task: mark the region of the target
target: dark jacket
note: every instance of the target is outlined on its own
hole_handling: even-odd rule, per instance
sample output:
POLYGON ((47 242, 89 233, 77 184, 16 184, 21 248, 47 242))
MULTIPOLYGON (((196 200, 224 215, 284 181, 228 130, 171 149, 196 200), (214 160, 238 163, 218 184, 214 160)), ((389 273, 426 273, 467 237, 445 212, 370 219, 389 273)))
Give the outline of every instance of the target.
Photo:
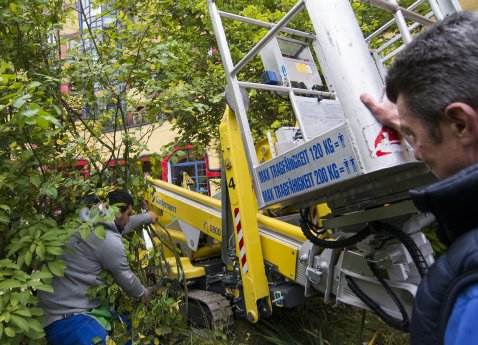
POLYGON ((478 284, 478 176, 478 164, 462 171, 455 175, 432 185, 424 189, 411 191, 411 197, 418 209, 422 212, 429 212, 434 214, 438 222, 440 238, 450 246, 446 253, 436 261, 429 271, 428 275, 423 278, 419 286, 415 300, 410 328, 411 344, 442 344, 448 320, 458 295, 467 287, 473 284, 478 284))
POLYGON ((431 268, 427 276, 422 279, 416 295, 410 327, 411 339, 411 344, 431 344, 435 345, 442 344, 448 320, 458 295, 469 285, 478 283, 478 228, 460 236, 449 248, 446 254, 439 258, 431 268))

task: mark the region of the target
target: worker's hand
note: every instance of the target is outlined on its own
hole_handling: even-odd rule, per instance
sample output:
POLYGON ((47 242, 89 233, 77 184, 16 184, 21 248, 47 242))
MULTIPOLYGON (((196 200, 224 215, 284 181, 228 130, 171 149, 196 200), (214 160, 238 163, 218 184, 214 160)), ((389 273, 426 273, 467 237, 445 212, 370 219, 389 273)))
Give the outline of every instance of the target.
POLYGON ((153 286, 148 286, 147 289, 151 295, 153 297, 157 295, 159 293, 160 289, 160 285, 151 285, 153 286))
POLYGON ((156 223, 158 219, 158 216, 152 211, 148 211, 149 214, 151 218, 152 223, 156 223))
POLYGON ((382 100, 379 104, 371 95, 367 94, 361 94, 360 99, 365 106, 370 110, 377 120, 383 125, 398 131, 400 130, 400 119, 398 113, 396 104, 392 103, 385 94, 382 100))
POLYGON ((146 288, 144 288, 143 300, 145 304, 148 304, 151 298, 151 294, 149 290, 146 288))

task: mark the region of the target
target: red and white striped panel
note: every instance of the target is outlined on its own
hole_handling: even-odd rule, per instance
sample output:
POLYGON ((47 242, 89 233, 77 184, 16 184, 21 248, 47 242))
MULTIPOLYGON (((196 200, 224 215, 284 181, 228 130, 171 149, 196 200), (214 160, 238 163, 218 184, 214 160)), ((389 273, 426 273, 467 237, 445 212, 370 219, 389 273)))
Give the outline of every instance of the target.
POLYGON ((239 252, 240 250, 239 258, 241 263, 242 269, 243 274, 246 274, 248 271, 248 266, 246 256, 246 252, 245 245, 243 237, 243 232, 241 224, 240 213, 238 208, 235 208, 234 211, 235 224, 239 246, 239 252))

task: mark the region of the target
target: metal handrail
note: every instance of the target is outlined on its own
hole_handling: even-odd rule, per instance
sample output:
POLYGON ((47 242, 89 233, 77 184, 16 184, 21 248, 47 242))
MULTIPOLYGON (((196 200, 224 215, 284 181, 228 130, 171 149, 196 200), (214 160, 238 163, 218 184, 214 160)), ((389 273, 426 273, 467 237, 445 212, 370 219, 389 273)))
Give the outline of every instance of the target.
MULTIPOLYGON (((271 29, 278 25, 275 23, 271 23, 251 18, 246 17, 231 13, 222 11, 217 11, 221 17, 230 19, 245 23, 250 24, 256 25, 264 28, 271 29)), ((293 29, 286 27, 284 27, 279 30, 281 31, 298 37, 302 37, 308 39, 315 39, 316 37, 314 34, 293 29)))
MULTIPOLYGON (((365 39, 366 42, 370 42, 371 40, 379 35, 392 26, 395 22, 394 18, 385 24, 367 37, 365 39)), ((408 10, 412 10, 424 2, 424 0, 419 0, 407 8, 408 10)))
POLYGON ((255 83, 249 82, 245 82, 239 81, 239 86, 246 88, 261 90, 281 92, 290 92, 291 88, 294 94, 300 94, 317 96, 327 98, 335 98, 336 94, 332 92, 318 91, 305 89, 285 87, 286 86, 272 85, 255 83))
POLYGON ((410 10, 399 5, 394 4, 385 0, 358 0, 362 2, 370 4, 383 9, 387 10, 391 12, 401 11, 406 18, 413 20, 427 26, 435 22, 431 20, 410 10))
POLYGON ((230 72, 231 76, 235 76, 241 71, 243 67, 255 57, 265 45, 271 41, 281 29, 287 25, 300 11, 304 8, 305 4, 303 0, 300 0, 268 33, 262 38, 230 72))

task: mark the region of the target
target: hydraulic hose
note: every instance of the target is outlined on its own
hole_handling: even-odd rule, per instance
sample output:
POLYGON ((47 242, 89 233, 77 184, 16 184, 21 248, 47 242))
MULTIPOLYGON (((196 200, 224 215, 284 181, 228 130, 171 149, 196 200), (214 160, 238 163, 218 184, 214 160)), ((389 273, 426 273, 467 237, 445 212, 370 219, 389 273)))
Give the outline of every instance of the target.
MULTIPOLYGON (((367 224, 365 228, 356 234, 346 239, 335 241, 324 240, 319 237, 324 231, 324 229, 320 229, 309 220, 309 208, 300 210, 300 226, 306 238, 316 245, 321 247, 333 249, 349 247, 361 241, 373 233, 378 233, 382 231, 398 239, 405 247, 411 256, 421 277, 427 273, 429 267, 422 253, 417 245, 410 236, 399 229, 389 224, 381 222, 371 222, 367 224)), ((401 320, 393 317, 383 310, 378 304, 362 291, 352 277, 348 276, 345 277, 349 287, 362 301, 386 323, 391 326, 402 331, 408 331, 409 325, 409 317, 401 301, 388 284, 379 274, 377 266, 372 261, 368 260, 368 264, 373 274, 387 292, 397 306, 402 316, 401 320)))
POLYGON ((383 279, 374 273, 381 284, 392 298, 399 309, 402 316, 402 320, 397 319, 386 313, 380 306, 361 290, 355 282, 352 277, 348 276, 345 277, 347 281, 348 285, 352 291, 356 295, 374 312, 386 323, 391 326, 399 330, 404 331, 408 331, 409 325, 409 319, 408 315, 403 306, 403 305, 393 291, 383 279))
POLYGON ((352 236, 342 240, 332 241, 322 239, 318 236, 325 231, 316 232, 317 228, 308 218, 310 208, 300 209, 300 225, 303 233, 307 239, 317 246, 325 248, 334 249, 349 247, 361 241, 371 234, 383 231, 398 239, 405 247, 411 256, 415 264, 420 275, 423 276, 428 273, 428 265, 423 255, 417 245, 410 236, 399 229, 389 224, 381 222, 371 222, 367 224, 363 230, 352 236))
POLYGON ((423 276, 427 274, 429 267, 422 253, 417 245, 410 236, 399 229, 389 224, 381 222, 371 222, 367 225, 375 232, 384 231, 388 233, 399 240, 405 247, 409 253, 417 268, 420 275, 423 276))
POLYGON ((373 230, 368 226, 356 234, 352 236, 342 240, 331 241, 322 239, 318 237, 317 233, 314 234, 315 227, 308 219, 309 208, 301 209, 300 213, 301 215, 300 224, 302 231, 306 238, 314 244, 320 247, 326 248, 333 249, 343 248, 351 246, 361 241, 371 234, 373 230))

